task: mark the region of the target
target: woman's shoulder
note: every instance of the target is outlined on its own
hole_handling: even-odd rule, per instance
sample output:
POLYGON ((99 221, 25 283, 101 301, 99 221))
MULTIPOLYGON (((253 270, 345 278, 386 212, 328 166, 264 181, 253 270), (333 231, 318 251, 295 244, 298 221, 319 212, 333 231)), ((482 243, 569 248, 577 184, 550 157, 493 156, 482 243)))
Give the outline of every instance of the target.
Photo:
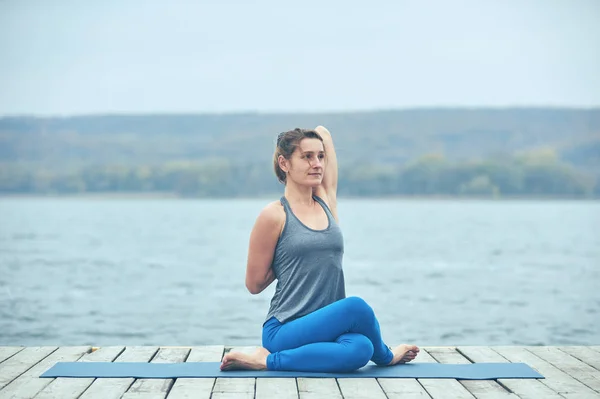
POLYGON ((284 208, 280 200, 272 201, 263 207, 259 214, 258 219, 265 223, 277 225, 281 225, 285 222, 286 216, 284 208))

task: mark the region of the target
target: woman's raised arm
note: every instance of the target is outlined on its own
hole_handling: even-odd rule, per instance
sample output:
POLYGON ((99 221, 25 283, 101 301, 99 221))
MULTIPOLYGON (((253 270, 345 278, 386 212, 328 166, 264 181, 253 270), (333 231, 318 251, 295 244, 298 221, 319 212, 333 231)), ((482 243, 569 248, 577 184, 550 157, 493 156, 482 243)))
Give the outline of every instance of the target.
POLYGON ((315 194, 327 201, 328 205, 337 221, 338 218, 337 213, 337 196, 338 174, 338 163, 331 133, 323 126, 318 126, 314 130, 322 137, 326 155, 325 167, 321 184, 315 191, 315 194))

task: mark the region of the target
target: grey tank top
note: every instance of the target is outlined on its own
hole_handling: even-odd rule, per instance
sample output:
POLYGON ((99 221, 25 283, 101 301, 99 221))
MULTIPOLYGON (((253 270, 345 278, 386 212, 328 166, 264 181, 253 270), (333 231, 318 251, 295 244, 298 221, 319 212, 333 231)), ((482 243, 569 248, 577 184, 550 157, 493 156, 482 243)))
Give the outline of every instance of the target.
POLYGON ((328 227, 323 230, 314 230, 305 225, 294 215, 284 195, 280 200, 286 213, 286 222, 275 249, 272 267, 277 280, 276 288, 266 320, 275 317, 279 322, 284 323, 306 315, 345 297, 345 285, 342 264, 344 250, 343 235, 330 210, 323 200, 317 196, 313 196, 314 200, 324 209, 328 219, 328 227))

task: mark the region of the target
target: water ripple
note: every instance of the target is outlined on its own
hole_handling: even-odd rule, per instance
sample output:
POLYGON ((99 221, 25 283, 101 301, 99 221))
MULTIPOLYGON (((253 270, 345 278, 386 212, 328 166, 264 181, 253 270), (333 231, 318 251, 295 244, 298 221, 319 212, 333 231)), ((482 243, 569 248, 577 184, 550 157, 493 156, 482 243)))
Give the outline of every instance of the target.
MULTIPOLYGON (((261 342, 261 329, 274 289, 274 284, 259 295, 249 295, 244 285, 248 233, 265 201, 120 201, 50 200, 3 202, 2 245, 0 252, 0 343, 6 345, 66 345, 80 343, 131 345, 181 345, 200 344, 255 345, 261 342), (67 213, 73 222, 64 221, 67 213)), ((597 249, 598 204, 589 202, 484 202, 474 206, 472 202, 340 200, 346 249, 344 261, 348 294, 361 296, 376 309, 384 337, 391 342, 411 341, 423 345, 538 345, 561 344, 592 345, 600 341, 597 319, 600 308, 600 253, 597 249)))

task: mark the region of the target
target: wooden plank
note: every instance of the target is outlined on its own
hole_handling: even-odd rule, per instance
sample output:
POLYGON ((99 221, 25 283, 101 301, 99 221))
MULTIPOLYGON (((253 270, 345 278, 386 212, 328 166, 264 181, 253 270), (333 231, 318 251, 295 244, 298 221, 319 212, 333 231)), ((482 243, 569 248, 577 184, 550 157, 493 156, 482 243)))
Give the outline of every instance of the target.
MULTIPOLYGON (((510 392, 493 380, 460 380, 459 383, 465 387, 471 394, 477 398, 485 399, 496 398, 517 398, 517 396, 510 392)), ((439 363, 454 364, 470 364, 471 362, 460 353, 453 348, 437 348, 428 350, 429 354, 436 359, 439 363)))
POLYGON ((297 378, 298 393, 300 399, 319 399, 323 398, 334 399, 342 399, 343 397, 335 378, 297 378))
POLYGON ((375 399, 386 399, 386 395, 375 378, 339 378, 337 381, 344 399, 360 399, 364 398, 375 399))
POLYGON ((2 346, 4 347, 0 347, 0 363, 11 357, 25 348, 26 347, 14 347, 2 346))
POLYGON ((257 378, 256 383, 255 399, 298 399, 299 397, 297 383, 295 378, 257 378))
MULTIPOLYGON (((536 399, 540 398, 549 399, 560 399, 564 398, 539 380, 533 379, 499 379, 498 382, 523 399, 536 399)), ((505 363, 509 361, 493 350, 489 347, 467 346, 461 346, 456 349, 472 362, 505 363)))
MULTIPOLYGON (((216 378, 199 378, 195 379, 183 378, 179 378, 175 382, 171 390, 168 395, 168 399, 200 399, 205 398, 209 399, 211 397, 212 389, 215 383, 216 378)), ((214 346, 192 347, 186 362, 220 362, 224 352, 224 346, 214 346)))
POLYGON ((552 364, 559 369, 566 373, 600 394, 600 379, 596 378, 595 375, 600 375, 596 369, 574 357, 569 355, 555 347, 526 347, 532 353, 552 364))
POLYGON ((422 385, 416 379, 402 378, 379 378, 378 381, 386 395, 390 399, 415 399, 430 398, 430 396, 422 385))
POLYGON ((254 398, 255 384, 255 378, 240 378, 222 379, 218 378, 216 381, 211 398, 216 399, 233 399, 237 398, 244 399, 250 399, 254 398), (231 381, 225 381, 227 380, 233 380, 231 381))
MULTIPOLYGON (((214 384, 212 398, 215 399, 246 398, 250 399, 254 398, 256 378, 217 378, 214 384)), ((232 351, 247 353, 251 353, 256 350, 257 346, 248 346, 242 347, 236 347, 226 348, 225 353, 232 351)))
POLYGON ((255 390, 255 386, 256 378, 217 378, 215 385, 213 388, 212 399, 231 399, 238 398, 243 399, 245 398, 250 399, 254 398, 255 390))
MULTIPOLYGON (((36 397, 36 399, 47 399, 51 398, 64 399, 78 398, 93 382, 95 378, 56 378, 41 391, 36 397)), ((77 361, 84 362, 111 362, 121 354, 125 347, 103 347, 93 352, 87 353, 77 361)))
POLYGON ((55 379, 49 378, 40 378, 38 377, 58 362, 65 362, 76 361, 85 354, 90 352, 91 346, 75 346, 73 347, 61 347, 44 358, 27 371, 9 384, 0 391, 0 396, 3 397, 15 399, 25 398, 29 399, 34 397, 49 384, 55 379))
POLYGON ((57 347, 30 347, 24 349, 0 364, 0 390, 5 387, 14 380, 57 349, 57 347))
MULTIPOLYGON (((471 399, 474 397, 468 390, 455 379, 437 379, 423 378, 418 380, 432 398, 436 399, 440 398, 471 399)), ((437 362, 427 351, 430 348, 422 348, 414 362, 437 362)))
MULTIPOLYGON (((174 383, 174 379, 137 379, 129 388, 126 393, 121 397, 124 399, 164 399, 167 395, 174 383)), ((190 352, 189 348, 161 348, 151 362, 152 363, 171 363, 184 362, 190 352)))
POLYGON ((566 398, 588 399, 598 397, 597 393, 558 368, 522 347, 505 346, 491 347, 495 351, 512 362, 522 362, 527 364, 542 374, 546 378, 540 381, 552 389, 559 394, 566 398))
POLYGON ((558 348, 560 350, 576 358, 600 371, 600 352, 595 351, 589 347, 581 346, 563 346, 558 348))
MULTIPOLYGON (((79 399, 119 399, 125 393, 134 382, 134 378, 100 378, 95 380, 79 399)), ((132 347, 126 347, 125 351, 121 353, 115 362, 149 362, 157 352, 159 348, 142 346, 138 347, 134 346, 132 347)))

